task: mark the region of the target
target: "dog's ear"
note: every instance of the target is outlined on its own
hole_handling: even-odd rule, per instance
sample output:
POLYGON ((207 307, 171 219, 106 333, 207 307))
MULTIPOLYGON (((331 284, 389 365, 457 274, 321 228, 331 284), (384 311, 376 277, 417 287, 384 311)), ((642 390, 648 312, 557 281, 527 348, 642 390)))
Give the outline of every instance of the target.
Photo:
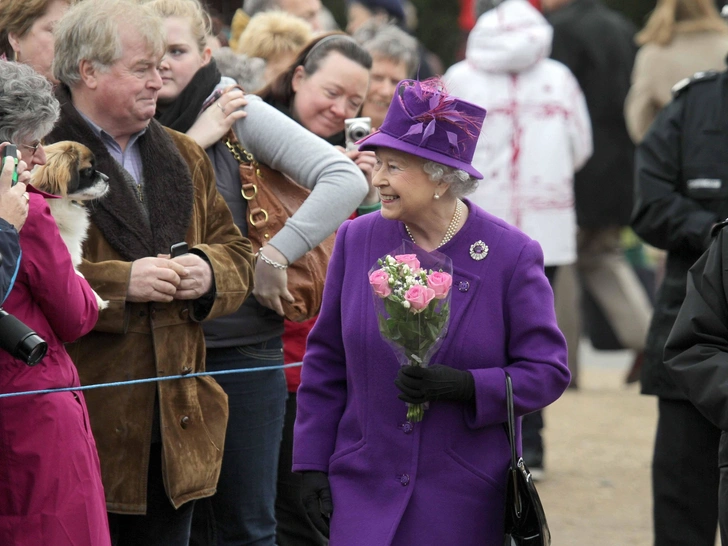
POLYGON ((78 186, 79 180, 79 172, 80 154, 75 142, 63 141, 44 147, 46 154, 46 164, 35 169, 32 176, 32 184, 37 188, 43 191, 57 195, 66 196, 71 188, 78 186))

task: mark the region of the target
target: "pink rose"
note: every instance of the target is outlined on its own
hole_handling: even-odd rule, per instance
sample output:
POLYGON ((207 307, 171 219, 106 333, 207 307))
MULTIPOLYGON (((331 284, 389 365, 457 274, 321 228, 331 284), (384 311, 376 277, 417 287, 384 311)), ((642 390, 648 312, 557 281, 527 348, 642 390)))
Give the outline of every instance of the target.
POLYGON ((406 254, 402 255, 396 255, 395 260, 399 263, 403 263, 409 266, 412 272, 417 272, 420 268, 420 263, 417 258, 415 254, 406 254))
POLYGON ((434 290, 436 299, 444 299, 449 293, 452 283, 452 278, 450 274, 442 272, 435 272, 427 276, 427 283, 428 287, 434 290))
POLYGON ((392 291, 389 285, 389 275, 382 268, 373 272, 369 277, 369 281, 376 295, 382 298, 388 297, 392 291))
POLYGON ((432 301, 435 297, 435 291, 431 288, 419 285, 413 285, 405 294, 405 300, 410 303, 412 309, 416 311, 420 311, 427 307, 430 301, 432 301))

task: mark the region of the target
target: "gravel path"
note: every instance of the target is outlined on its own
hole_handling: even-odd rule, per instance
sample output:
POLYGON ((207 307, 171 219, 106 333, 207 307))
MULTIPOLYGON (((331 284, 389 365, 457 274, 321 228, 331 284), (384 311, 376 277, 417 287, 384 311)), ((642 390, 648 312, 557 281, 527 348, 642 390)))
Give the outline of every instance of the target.
POLYGON ((650 468, 657 413, 656 397, 640 395, 638 385, 627 386, 622 383, 630 358, 629 352, 595 352, 585 343, 580 351, 580 390, 569 390, 545 412, 546 428, 546 479, 537 485, 547 516, 552 535, 552 546, 652 546, 650 468))

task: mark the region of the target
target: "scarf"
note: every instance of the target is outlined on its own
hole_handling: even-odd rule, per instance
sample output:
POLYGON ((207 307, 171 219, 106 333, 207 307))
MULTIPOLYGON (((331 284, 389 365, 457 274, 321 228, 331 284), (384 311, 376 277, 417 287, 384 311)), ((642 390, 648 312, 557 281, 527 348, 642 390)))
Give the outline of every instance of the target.
POLYGON ((123 259, 130 261, 167 252, 172 244, 184 241, 192 218, 194 189, 190 168, 171 137, 157 121, 151 120, 146 131, 138 140, 142 165, 144 197, 149 218, 131 186, 125 180, 125 171, 110 154, 104 144, 72 104, 69 89, 64 85, 58 85, 56 95, 61 105, 61 117, 53 130, 45 139, 48 144, 64 140, 73 140, 84 144, 94 153, 98 170, 109 176, 110 190, 104 197, 94 202, 90 207, 90 217, 108 243, 123 259))
POLYGON ((183 133, 187 132, 199 116, 204 102, 213 92, 215 88, 220 82, 222 76, 217 67, 214 58, 209 63, 199 69, 189 83, 176 99, 160 108, 159 104, 155 118, 161 125, 183 133))

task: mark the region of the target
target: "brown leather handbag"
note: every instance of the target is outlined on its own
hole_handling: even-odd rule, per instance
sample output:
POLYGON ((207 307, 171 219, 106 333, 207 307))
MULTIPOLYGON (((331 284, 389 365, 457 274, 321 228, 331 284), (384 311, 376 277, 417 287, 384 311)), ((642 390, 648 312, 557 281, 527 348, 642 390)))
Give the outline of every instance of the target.
MULTIPOLYGON (((255 252, 269 242, 308 197, 311 191, 294 182, 278 171, 256 161, 252 154, 243 148, 231 130, 225 138, 225 143, 238 162, 242 187, 241 192, 248 205, 247 223, 249 239, 255 252)), ((287 270, 289 291, 295 299, 294 304, 281 299, 285 316, 290 321, 300 322, 316 316, 320 310, 327 268, 336 237, 332 234, 320 244, 289 265, 287 270)))

